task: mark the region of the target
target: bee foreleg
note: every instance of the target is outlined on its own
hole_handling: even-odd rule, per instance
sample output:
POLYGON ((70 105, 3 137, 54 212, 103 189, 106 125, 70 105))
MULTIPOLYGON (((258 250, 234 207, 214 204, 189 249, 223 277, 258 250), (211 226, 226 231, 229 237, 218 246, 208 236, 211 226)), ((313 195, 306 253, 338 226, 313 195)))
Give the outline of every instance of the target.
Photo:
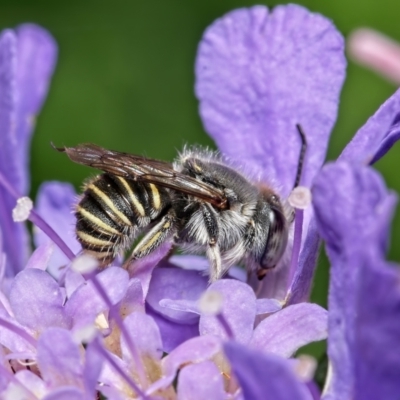
POLYGON ((211 205, 207 203, 203 203, 201 207, 203 216, 203 219, 208 237, 208 240, 206 253, 208 258, 210 262, 210 275, 209 279, 210 283, 220 279, 223 273, 221 256, 218 241, 219 232, 218 217, 217 213, 211 205))
POLYGON ((132 254, 126 262, 126 266, 131 260, 141 258, 147 255, 153 251, 159 246, 163 243, 169 238, 176 232, 176 217, 174 212, 171 208, 170 211, 161 219, 159 223, 154 226, 140 241, 134 249, 132 254))
POLYGON ((207 258, 209 259, 210 263, 210 269, 209 282, 212 283, 220 279, 223 273, 221 257, 220 250, 218 244, 212 244, 214 245, 209 245, 206 252, 207 258))

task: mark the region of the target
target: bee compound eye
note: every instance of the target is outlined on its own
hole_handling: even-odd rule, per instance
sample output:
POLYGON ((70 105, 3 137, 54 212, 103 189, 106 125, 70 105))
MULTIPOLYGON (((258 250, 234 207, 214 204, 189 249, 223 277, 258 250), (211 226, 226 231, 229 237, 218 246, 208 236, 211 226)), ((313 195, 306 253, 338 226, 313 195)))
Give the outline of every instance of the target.
POLYGON ((263 254, 260 261, 260 266, 265 269, 274 268, 280 260, 286 248, 288 240, 288 231, 286 222, 285 218, 281 212, 277 210, 271 209, 269 215, 269 221, 270 223, 268 236, 263 254))

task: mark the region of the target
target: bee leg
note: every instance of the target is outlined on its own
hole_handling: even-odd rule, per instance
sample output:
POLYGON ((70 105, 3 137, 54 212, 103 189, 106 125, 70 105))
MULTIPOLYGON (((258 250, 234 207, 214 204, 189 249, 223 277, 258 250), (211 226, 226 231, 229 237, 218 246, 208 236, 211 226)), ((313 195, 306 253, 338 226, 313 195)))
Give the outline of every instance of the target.
POLYGON ((220 250, 218 244, 209 244, 209 245, 206 252, 207 257, 209 260, 211 265, 209 278, 209 282, 212 283, 220 279, 223 273, 221 257, 220 250))
POLYGON ((207 257, 210 262, 210 277, 209 279, 210 283, 214 282, 220 278, 223 274, 222 263, 219 245, 218 244, 219 229, 218 222, 218 216, 216 212, 211 205, 207 203, 202 203, 201 208, 204 222, 208 236, 208 244, 206 252, 207 257))
POLYGON ((159 246, 163 243, 175 233, 176 229, 176 217, 174 212, 171 208, 170 210, 140 241, 134 249, 131 256, 129 258, 125 263, 127 266, 132 260, 141 258, 146 256, 153 251, 159 246))

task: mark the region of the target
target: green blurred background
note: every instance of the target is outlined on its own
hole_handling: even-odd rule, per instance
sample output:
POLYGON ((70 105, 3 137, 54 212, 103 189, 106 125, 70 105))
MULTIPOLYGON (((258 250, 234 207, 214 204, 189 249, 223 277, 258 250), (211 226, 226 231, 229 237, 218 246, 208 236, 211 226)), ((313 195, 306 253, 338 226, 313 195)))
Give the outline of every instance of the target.
MULTIPOLYGON (((74 145, 81 142, 92 142, 107 147, 171 161, 184 143, 214 145, 202 129, 193 92, 194 73, 193 66, 197 45, 205 28, 217 18, 233 8, 254 5, 253 1, 242 0, 198 1, 168 0, 126 1, 72 0, 66 1, 0 0, 0 27, 12 27, 23 22, 35 22, 48 29, 55 36, 60 48, 59 60, 48 98, 37 122, 37 127, 32 144, 32 197, 41 183, 46 180, 70 181, 78 188, 84 178, 94 172, 74 164, 50 148, 51 140, 58 145, 74 145)), ((396 88, 375 74, 349 62, 348 75, 342 95, 338 121, 331 142, 328 158, 334 159, 360 126, 396 88)), ((328 1, 304 0, 299 3, 332 19, 344 36, 359 26, 373 27, 400 41, 399 16, 400 0, 334 0, 328 1)), ((399 148, 395 147, 376 167, 384 174, 389 187, 400 191, 400 180, 396 172, 400 167, 399 148)), ((321 304, 326 305, 327 273, 327 261, 322 257, 312 298, 321 304)), ((392 243, 400 237, 400 219, 396 218, 392 243)), ((392 245, 390 257, 400 260, 400 248, 392 245)), ((266 1, 261 3, 272 6, 286 2, 266 1)))

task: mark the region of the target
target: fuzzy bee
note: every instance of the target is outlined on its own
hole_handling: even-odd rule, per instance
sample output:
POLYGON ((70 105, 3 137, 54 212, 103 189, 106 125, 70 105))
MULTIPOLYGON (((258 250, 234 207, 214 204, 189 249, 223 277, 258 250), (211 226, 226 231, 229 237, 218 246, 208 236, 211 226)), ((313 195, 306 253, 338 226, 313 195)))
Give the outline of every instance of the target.
MULTIPOLYGON (((252 183, 218 154, 196 148, 186 148, 174 163, 170 163, 105 149, 92 144, 84 144, 74 147, 57 149, 66 153, 72 161, 105 171, 85 185, 83 196, 76 207, 75 213, 77 218, 76 235, 85 252, 97 258, 102 266, 108 266, 120 252, 129 247, 140 232, 145 234, 134 249, 130 259, 139 259, 149 254, 166 241, 170 241, 186 252, 205 253, 210 261, 210 282, 219 279, 233 264, 242 262, 262 279, 268 270, 275 267, 280 260, 287 246, 289 227, 293 218, 292 210, 286 211, 278 195, 269 187, 252 183)), ((295 185, 299 182, 305 147, 305 137, 298 125, 303 144, 301 152, 295 185)))

